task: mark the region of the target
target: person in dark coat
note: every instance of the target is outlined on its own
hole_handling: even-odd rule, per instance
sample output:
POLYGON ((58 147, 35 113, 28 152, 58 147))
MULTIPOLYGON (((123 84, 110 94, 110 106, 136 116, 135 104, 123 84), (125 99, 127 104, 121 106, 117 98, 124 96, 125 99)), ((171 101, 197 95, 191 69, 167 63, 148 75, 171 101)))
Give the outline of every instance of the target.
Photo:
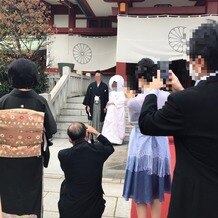
POLYGON ((49 144, 53 144, 49 141, 56 132, 57 128, 56 123, 45 98, 37 94, 33 89, 37 82, 37 67, 31 60, 20 58, 9 64, 8 74, 11 85, 14 89, 9 93, 0 98, 0 132, 1 136, 0 145, 0 170, 1 174, 0 179, 0 194, 3 213, 4 217, 13 217, 24 216, 41 218, 43 216, 42 212, 43 182, 43 166, 45 163, 43 136, 44 134, 49 144))
POLYGON ((107 138, 106 138, 91 126, 86 126, 82 123, 74 123, 69 126, 67 131, 70 141, 73 145, 73 147, 62 150, 57 154, 63 171, 65 175, 65 179, 61 186, 59 203, 58 203, 60 218, 100 218, 104 211, 105 205, 105 201, 103 197, 102 180, 102 172, 104 163, 110 155, 114 152, 114 148, 107 138), (99 142, 95 144, 88 143, 89 134, 94 134, 97 138, 99 142))
POLYGON ((156 89, 161 87, 157 83, 146 97, 143 104, 139 121, 139 125, 140 129, 143 134, 164 136, 174 135, 176 154, 176 163, 173 180, 171 201, 169 211, 168 218, 218 218, 218 209, 217 205, 218 199, 218 73, 218 63, 217 59, 218 55, 218 25, 214 23, 207 23, 202 25, 193 33, 193 37, 190 40, 190 55, 191 75, 199 80, 195 86, 182 91, 178 91, 184 89, 173 74, 172 81, 172 86, 177 92, 170 95, 165 105, 161 110, 157 110, 157 102, 156 89))
POLYGON ((86 94, 83 103, 86 107, 86 111, 88 115, 88 119, 93 122, 91 122, 93 127, 100 132, 101 132, 106 113, 106 105, 109 99, 108 92, 108 86, 103 82, 102 81, 102 76, 100 71, 96 71, 95 76, 95 82, 93 82, 88 86, 86 94))

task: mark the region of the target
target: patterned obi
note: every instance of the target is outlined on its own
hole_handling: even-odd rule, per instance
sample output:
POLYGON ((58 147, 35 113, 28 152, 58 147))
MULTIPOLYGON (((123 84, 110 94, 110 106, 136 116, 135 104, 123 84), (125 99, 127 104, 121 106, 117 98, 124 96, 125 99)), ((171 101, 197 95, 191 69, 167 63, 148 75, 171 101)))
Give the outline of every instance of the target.
POLYGON ((37 156, 41 156, 41 149, 43 140, 44 120, 44 113, 28 109, 8 109, 4 110, 0 110, 0 157, 15 158, 32 157, 37 156))

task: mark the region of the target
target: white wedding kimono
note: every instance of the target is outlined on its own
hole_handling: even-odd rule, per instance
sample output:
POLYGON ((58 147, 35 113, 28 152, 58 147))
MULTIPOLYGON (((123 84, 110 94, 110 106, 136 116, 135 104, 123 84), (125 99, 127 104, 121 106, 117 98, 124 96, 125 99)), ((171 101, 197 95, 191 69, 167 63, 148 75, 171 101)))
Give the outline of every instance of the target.
POLYGON ((109 99, 107 109, 107 113, 104 122, 102 133, 111 143, 116 144, 122 144, 123 140, 125 136, 125 107, 126 101, 125 94, 123 90, 124 85, 124 81, 122 77, 118 75, 115 75, 110 79, 109 86, 112 91, 110 91, 109 95, 109 99), (112 85, 113 81, 117 82, 117 91, 113 90, 112 85))

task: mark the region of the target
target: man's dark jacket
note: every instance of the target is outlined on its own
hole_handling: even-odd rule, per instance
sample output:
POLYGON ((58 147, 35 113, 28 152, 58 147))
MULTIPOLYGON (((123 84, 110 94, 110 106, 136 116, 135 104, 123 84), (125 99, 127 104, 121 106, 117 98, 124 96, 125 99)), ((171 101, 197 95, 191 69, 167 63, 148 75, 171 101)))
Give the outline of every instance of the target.
POLYGON ((102 135, 97 138, 100 143, 91 144, 84 140, 81 140, 74 144, 74 146, 70 148, 59 151, 58 157, 60 161, 61 167, 65 175, 65 179, 61 185, 60 198, 58 205, 59 206, 60 218, 100 218, 104 210, 105 206, 105 201, 103 198, 102 179, 102 175, 103 165, 106 160, 114 151, 112 144, 102 135))
POLYGON ((100 121, 101 122, 103 122, 105 118, 106 112, 105 114, 104 108, 105 108, 107 103, 109 99, 108 92, 108 85, 103 82, 100 83, 98 87, 97 84, 97 82, 93 82, 88 86, 87 90, 83 103, 85 105, 90 107, 90 110, 91 116, 88 116, 88 119, 91 120, 92 120, 93 116, 93 110, 94 100, 95 96, 99 96, 101 103, 100 121))
POLYGON ((145 100, 141 110, 141 115, 139 119, 139 125, 142 133, 149 135, 174 135, 176 154, 176 163, 173 180, 171 201, 168 218, 218 218, 218 76, 207 78, 207 81, 202 81, 196 86, 170 95, 163 109, 157 110, 157 97, 153 94, 148 95, 145 100))

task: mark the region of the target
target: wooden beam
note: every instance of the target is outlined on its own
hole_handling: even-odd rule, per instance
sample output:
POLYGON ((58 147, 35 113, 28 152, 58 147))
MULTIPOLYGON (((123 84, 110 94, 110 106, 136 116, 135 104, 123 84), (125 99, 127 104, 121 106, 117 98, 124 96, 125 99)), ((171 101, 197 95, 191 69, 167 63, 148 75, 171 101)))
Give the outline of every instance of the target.
POLYGON ((71 2, 70 2, 67 0, 58 0, 58 2, 65 6, 69 8, 71 8, 71 2))
POLYGON ((197 0, 195 4, 195 6, 205 6, 206 5, 206 1, 204 0, 197 0))
MULTIPOLYGON (((185 6, 183 7, 129 7, 127 13, 129 15, 164 15, 162 14, 171 15, 188 15, 201 14, 205 14, 206 12, 206 7, 204 6, 185 6)), ((119 14, 119 10, 118 7, 112 7, 112 12, 115 16, 119 14)))
MULTIPOLYGON (((58 15, 65 15, 63 14, 67 15, 68 13, 68 8, 66 6, 62 5, 51 5, 51 10, 53 14, 58 15)), ((78 14, 83 14, 79 7, 77 5, 73 5, 75 13, 78 14)))
MULTIPOLYGON (((116 68, 114 67, 104 70, 101 70, 101 74, 104 75, 110 75, 111 76, 116 74, 115 70, 116 72, 116 68)), ((91 75, 95 75, 95 71, 83 71, 84 76, 86 73, 90 73, 91 75)))
POLYGON ((109 20, 112 22, 117 22, 117 16, 109 16, 109 20))
POLYGON ((206 4, 206 12, 209 14, 218 14, 218 1, 207 1, 206 4))
POLYGON ((67 28, 55 28, 54 31, 57 34, 66 34, 73 35, 75 34, 87 36, 113 36, 117 35, 117 28, 75 28, 71 29, 67 28))
POLYGON ((69 17, 68 15, 68 20, 69 26, 68 26, 70 29, 75 28, 76 22, 76 14, 74 5, 71 5, 71 9, 70 7, 68 13, 69 17))
POLYGON ((83 12, 84 10, 85 15, 88 17, 95 17, 95 15, 92 9, 86 0, 76 0, 78 5, 79 5, 82 10, 83 12))
POLYGON ((54 15, 59 15, 64 14, 62 15, 66 14, 64 15, 68 14, 68 8, 66 6, 62 5, 51 5, 51 9, 54 15))

